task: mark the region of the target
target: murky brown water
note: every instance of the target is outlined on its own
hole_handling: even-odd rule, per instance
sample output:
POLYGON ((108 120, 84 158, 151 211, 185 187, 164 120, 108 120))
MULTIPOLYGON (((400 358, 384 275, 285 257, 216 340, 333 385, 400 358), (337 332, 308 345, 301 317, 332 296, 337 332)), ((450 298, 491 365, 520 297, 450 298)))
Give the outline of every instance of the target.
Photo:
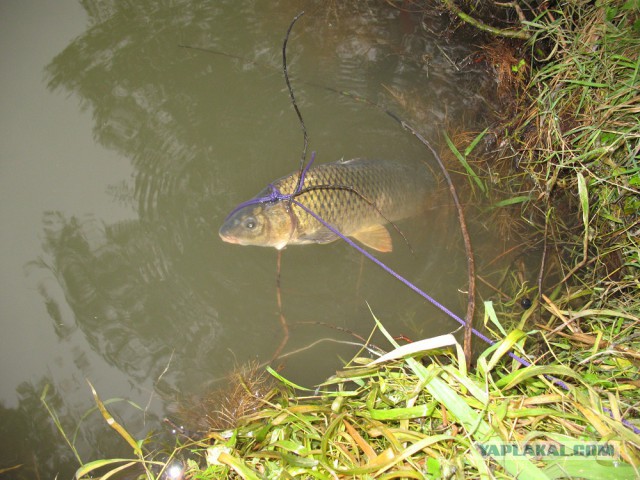
MULTIPOLYGON (((380 109, 334 92, 347 90, 385 105, 413 121, 433 140, 445 126, 476 125, 484 114, 484 97, 493 87, 483 73, 464 61, 474 47, 454 42, 443 30, 442 17, 401 12, 382 2, 360 2, 348 8, 332 2, 177 1, 168 3, 91 1, 67 2, 3 2, 0 8, 2 62, 1 235, 2 275, 1 422, 12 431, 0 467, 38 462, 41 475, 72 471, 76 464, 39 400, 45 384, 52 385, 48 398, 70 434, 81 424, 77 441, 83 461, 127 450, 94 413, 80 419, 93 405, 85 379, 91 380, 103 399, 127 398, 141 409, 121 401, 112 405, 132 433, 157 428, 167 403, 180 395, 200 391, 235 365, 251 360, 268 361, 281 339, 276 296, 276 250, 223 244, 216 232, 231 208, 298 166, 303 139, 281 73, 281 44, 292 17, 304 7, 307 11, 289 40, 290 74, 318 162, 357 157, 433 162, 425 148, 380 109), (396 104, 390 90, 404 99, 407 110, 396 104), (197 46, 227 55, 183 48, 179 45, 197 46)), ((309 386, 332 374, 358 348, 334 342, 355 340, 332 325, 367 336, 374 324, 367 304, 392 332, 416 338, 450 332, 458 325, 339 241, 333 244, 287 248, 283 253, 281 278, 283 308, 292 333, 285 352, 315 344, 285 361, 283 375, 309 386)), ((382 256, 385 262, 460 315, 465 311, 466 262, 455 219, 449 214, 446 188, 426 216, 399 224, 414 248, 413 255, 396 235, 394 253, 382 256)))

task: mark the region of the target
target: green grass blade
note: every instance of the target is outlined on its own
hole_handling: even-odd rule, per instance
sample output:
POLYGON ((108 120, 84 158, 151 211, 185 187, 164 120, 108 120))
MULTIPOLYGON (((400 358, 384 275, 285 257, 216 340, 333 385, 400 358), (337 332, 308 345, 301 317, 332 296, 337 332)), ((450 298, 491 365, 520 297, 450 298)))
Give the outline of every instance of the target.
POLYGON ((528 202, 532 198, 528 195, 524 196, 518 196, 499 201, 492 204, 490 208, 498 208, 513 205, 515 204, 528 202))
POLYGON ((88 381, 90 387, 96 403, 100 411, 108 425, 121 435, 120 436, 133 448, 135 454, 142 459, 143 455, 139 444, 113 417, 108 411, 98 395, 95 389, 91 383, 88 381))
POLYGON ((385 354, 373 361, 368 366, 373 365, 387 361, 398 359, 418 353, 427 351, 456 345, 457 342, 454 336, 449 334, 439 336, 425 339, 401 346, 385 354))
POLYGON ((233 469, 236 473, 246 480, 261 480, 259 476, 241 460, 225 452, 221 452, 218 458, 220 462, 227 465, 233 469))
POLYGON ((493 325, 497 328, 504 337, 508 334, 501 324, 498 319, 492 301, 488 300, 483 302, 485 311, 484 320, 484 325, 486 325, 489 319, 493 325))
POLYGON ((509 389, 529 378, 535 376, 545 375, 560 376, 566 376, 571 378, 580 379, 580 375, 567 367, 555 365, 556 366, 530 366, 507 375, 496 381, 497 386, 505 389, 509 389))
POLYGON ((95 470, 118 464, 119 466, 111 470, 99 478, 105 480, 122 471, 139 463, 138 461, 133 461, 130 459, 103 459, 90 462, 84 465, 76 471, 75 478, 79 480, 88 475, 95 470), (127 463, 122 464, 123 462, 127 463))
POLYGON ((487 372, 492 370, 497 364, 500 360, 507 352, 511 351, 514 345, 521 339, 527 335, 520 330, 517 329, 512 331, 500 342, 498 347, 493 354, 487 365, 487 372))
POLYGON ((299 385, 294 383, 282 376, 272 368, 269 366, 266 367, 267 372, 286 385, 295 389, 302 391, 313 392, 314 390, 299 385))
POLYGON ((453 143, 445 131, 444 135, 448 146, 452 152, 456 157, 462 165, 467 173, 473 180, 483 193, 486 194, 486 187, 483 182, 468 163, 465 156, 461 153, 453 143))
POLYGON ((69 440, 56 413, 51 409, 46 401, 46 397, 48 393, 49 387, 48 383, 43 390, 41 395, 40 400, 52 419, 56 427, 63 437, 65 441, 69 446, 80 465, 84 464, 78 452, 73 443, 69 440))
POLYGON ((467 156, 472 152, 488 131, 488 128, 485 128, 481 133, 476 136, 469 146, 465 149, 464 154, 465 157, 469 157, 467 156))

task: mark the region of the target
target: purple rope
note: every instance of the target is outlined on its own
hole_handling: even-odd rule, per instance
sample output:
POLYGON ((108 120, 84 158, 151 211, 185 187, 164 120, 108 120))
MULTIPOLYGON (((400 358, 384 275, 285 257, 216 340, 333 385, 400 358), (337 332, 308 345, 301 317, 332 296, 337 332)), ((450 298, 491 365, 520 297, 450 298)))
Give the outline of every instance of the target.
POLYGON ((312 153, 309 161, 301 172, 296 190, 291 194, 282 194, 273 184, 269 184, 270 191, 267 196, 257 197, 241 203, 232 210, 225 219, 225 222, 227 220, 237 212, 247 206, 260 203, 270 203, 278 201, 291 201, 302 189, 307 172, 315 160, 316 151, 312 152, 312 153))
MULTIPOLYGON (((352 240, 344 235, 337 229, 328 223, 317 214, 299 202, 294 199, 292 194, 289 199, 296 205, 312 216, 332 232, 384 270, 435 306, 462 325, 465 326, 466 322, 446 307, 390 268, 352 240)), ((549 375, 543 375, 549 380, 569 392, 570 388, 566 383, 561 380, 549 375)), ((530 362, 511 352, 506 352, 510 357, 526 367, 533 365, 530 362)), ((490 345, 495 345, 496 342, 490 339, 476 329, 472 328, 472 333, 490 345)), ((621 421, 624 425, 633 430, 635 434, 640 434, 640 429, 628 421, 622 418, 621 421)), ((614 418, 612 411, 605 407, 601 408, 612 418, 614 418)))

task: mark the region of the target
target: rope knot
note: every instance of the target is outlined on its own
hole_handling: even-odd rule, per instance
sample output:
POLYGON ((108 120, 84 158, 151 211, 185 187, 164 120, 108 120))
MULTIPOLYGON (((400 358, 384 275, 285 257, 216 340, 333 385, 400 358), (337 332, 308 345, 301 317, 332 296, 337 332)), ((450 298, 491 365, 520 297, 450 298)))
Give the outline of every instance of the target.
POLYGON ((292 194, 283 194, 274 184, 270 183, 268 186, 270 190, 268 195, 251 199, 247 201, 243 202, 233 209, 225 219, 225 222, 227 220, 240 210, 248 206, 256 204, 274 203, 280 201, 291 201, 302 191, 306 175, 308 171, 315 159, 316 152, 313 151, 310 159, 306 166, 301 171, 296 188, 292 194))

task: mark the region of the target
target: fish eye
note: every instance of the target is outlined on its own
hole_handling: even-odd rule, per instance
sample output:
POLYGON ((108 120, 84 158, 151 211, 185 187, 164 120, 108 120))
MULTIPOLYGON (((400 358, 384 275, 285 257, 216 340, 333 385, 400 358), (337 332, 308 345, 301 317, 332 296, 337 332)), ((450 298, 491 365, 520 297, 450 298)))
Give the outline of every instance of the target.
POLYGON ((257 222, 256 218, 252 217, 247 217, 243 222, 243 226, 248 229, 251 230, 252 230, 257 226, 257 222))

